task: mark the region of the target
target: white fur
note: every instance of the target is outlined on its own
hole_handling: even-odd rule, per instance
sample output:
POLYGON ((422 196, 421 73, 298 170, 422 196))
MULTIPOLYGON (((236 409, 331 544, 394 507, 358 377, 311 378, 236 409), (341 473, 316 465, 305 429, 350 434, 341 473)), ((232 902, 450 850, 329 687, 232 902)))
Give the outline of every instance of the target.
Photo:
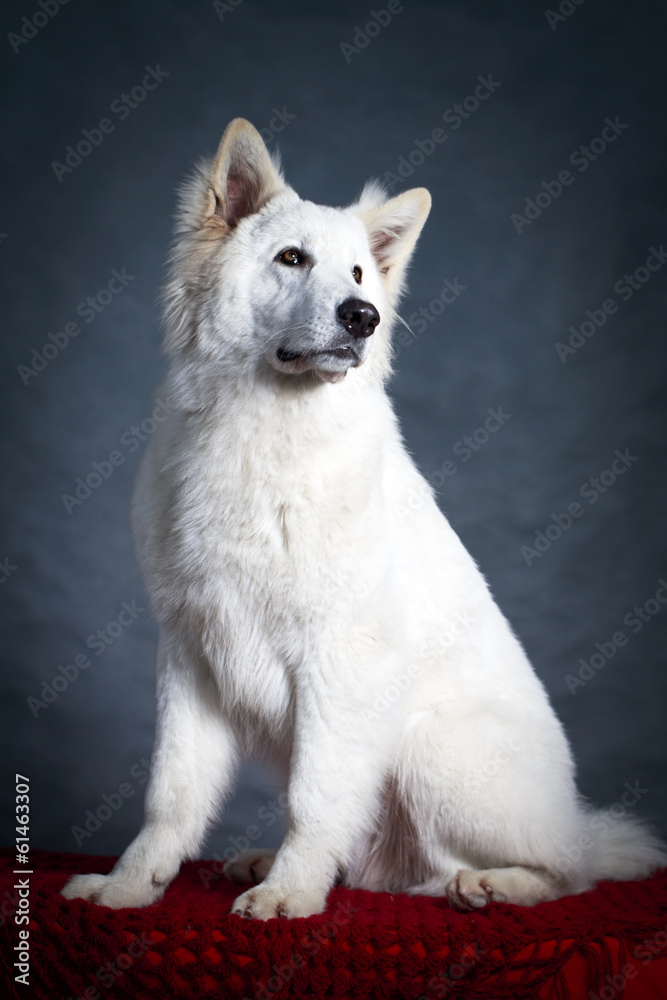
POLYGON ((194 857, 232 783, 239 754, 264 749, 289 765, 289 830, 277 854, 258 851, 229 865, 229 877, 265 879, 238 898, 233 910, 252 917, 303 916, 320 911, 338 874, 354 888, 445 894, 453 905, 469 909, 497 898, 527 904, 588 888, 596 878, 639 878, 667 860, 657 839, 627 819, 606 824, 580 803, 569 746, 541 685, 478 569, 443 516, 405 449, 383 384, 390 370, 390 331, 408 260, 431 203, 427 192, 417 189, 388 200, 376 185, 367 186, 358 204, 339 210, 302 201, 285 183, 252 126, 238 119, 229 126, 213 164, 202 164, 183 190, 166 305, 166 346, 172 365, 164 387, 178 413, 155 431, 141 466, 132 510, 137 549, 161 633, 158 656, 158 728, 143 829, 109 876, 76 876, 63 892, 115 907, 149 904, 160 896, 185 857, 194 857), (360 297, 376 306, 382 319, 353 368, 323 353, 342 333, 335 309, 348 297, 360 297), (308 266, 288 267, 275 256, 291 246, 308 252, 308 266), (283 364, 276 357, 279 346, 303 359, 283 364), (363 268, 361 286, 352 275, 354 266, 363 268))

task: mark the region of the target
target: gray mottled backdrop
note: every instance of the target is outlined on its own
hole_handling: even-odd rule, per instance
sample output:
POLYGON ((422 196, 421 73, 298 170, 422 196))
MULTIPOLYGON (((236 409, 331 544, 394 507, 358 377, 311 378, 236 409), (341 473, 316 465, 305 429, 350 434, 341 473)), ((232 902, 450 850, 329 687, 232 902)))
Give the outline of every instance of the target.
MULTIPOLYGON (((4 199, 0 213, 4 365, 2 369, 4 516, 1 546, 2 648, 3 842, 14 839, 9 804, 15 770, 32 778, 34 847, 119 853, 137 830, 154 725, 153 670, 156 630, 133 556, 127 506, 144 439, 152 427, 150 391, 162 373, 157 299, 170 235, 175 187, 196 157, 212 152, 231 117, 247 116, 282 153, 288 178, 302 196, 326 203, 349 203, 369 176, 380 176, 395 193, 415 184, 429 187, 435 204, 417 252, 404 312, 414 336, 403 335, 392 391, 410 449, 422 470, 440 487, 441 505, 483 569, 543 678, 575 747, 582 791, 600 804, 619 803, 627 782, 637 790, 630 809, 667 827, 664 702, 667 607, 663 454, 666 280, 665 9, 662 3, 563 2, 547 11, 538 3, 426 2, 270 3, 266 0, 125 3, 45 1, 3 4, 0 56, 3 78, 4 199)), ((221 853, 253 823, 270 844, 284 821, 277 777, 252 763, 206 850, 221 853)))

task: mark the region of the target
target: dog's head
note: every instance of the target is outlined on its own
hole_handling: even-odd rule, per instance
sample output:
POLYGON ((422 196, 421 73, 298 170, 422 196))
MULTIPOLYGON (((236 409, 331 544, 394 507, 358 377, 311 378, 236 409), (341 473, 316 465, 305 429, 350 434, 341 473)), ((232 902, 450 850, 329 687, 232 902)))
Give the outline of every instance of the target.
POLYGON ((378 184, 367 184, 358 202, 346 208, 330 208, 301 200, 283 179, 257 131, 249 122, 237 118, 227 127, 214 161, 201 165, 182 191, 171 280, 166 292, 167 350, 193 362, 193 353, 219 370, 247 373, 250 369, 271 377, 289 379, 307 372, 320 381, 335 382, 360 365, 381 376, 389 370, 389 331, 411 253, 430 209, 430 197, 426 189, 414 189, 388 200, 378 184))

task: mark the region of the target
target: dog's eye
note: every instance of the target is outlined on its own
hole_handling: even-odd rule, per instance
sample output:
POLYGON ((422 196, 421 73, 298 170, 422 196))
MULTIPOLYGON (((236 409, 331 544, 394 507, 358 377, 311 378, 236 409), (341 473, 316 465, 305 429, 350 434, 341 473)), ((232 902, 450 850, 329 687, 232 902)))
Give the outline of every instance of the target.
POLYGON ((304 263, 305 257, 299 249, 291 247, 281 251, 275 258, 276 261, 289 266, 297 266, 304 263))
POLYGON ((355 266, 352 272, 354 279, 357 284, 361 284, 362 278, 362 271, 359 266, 355 266))

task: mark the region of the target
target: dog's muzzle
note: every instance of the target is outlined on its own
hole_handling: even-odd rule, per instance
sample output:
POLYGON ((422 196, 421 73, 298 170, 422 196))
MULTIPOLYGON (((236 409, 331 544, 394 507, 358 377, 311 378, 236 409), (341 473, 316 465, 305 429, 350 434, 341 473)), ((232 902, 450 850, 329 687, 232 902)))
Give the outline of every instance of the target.
POLYGON ((356 298, 348 298, 337 309, 338 333, 321 346, 316 346, 311 339, 304 339, 302 350, 299 342, 279 346, 275 352, 273 365, 284 373, 298 374, 308 370, 316 371, 328 381, 338 381, 343 378, 350 367, 357 367, 362 364, 367 352, 366 341, 373 333, 380 321, 380 315, 372 304, 356 298))

